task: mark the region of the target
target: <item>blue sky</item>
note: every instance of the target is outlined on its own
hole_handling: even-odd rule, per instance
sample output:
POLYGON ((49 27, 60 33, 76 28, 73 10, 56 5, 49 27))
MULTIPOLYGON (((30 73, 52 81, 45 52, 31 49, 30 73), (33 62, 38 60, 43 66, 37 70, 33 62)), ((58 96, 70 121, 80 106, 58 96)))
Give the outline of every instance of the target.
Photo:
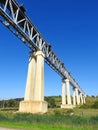
MULTIPOLYGON (((29 17, 49 44, 51 44, 53 49, 57 55, 65 65, 67 69, 68 69, 87 95, 98 95, 98 38, 98 1, 96 0, 53 0, 34 0, 28 1, 22 0, 18 0, 19 4, 23 3, 26 9, 26 13, 29 17)), ((24 97, 26 82, 28 66, 29 50, 26 46, 5 27, 0 23, 0 99, 14 98, 19 97, 24 97)), ((54 95, 61 95, 61 77, 56 73, 47 65, 45 64, 45 96, 54 95)))

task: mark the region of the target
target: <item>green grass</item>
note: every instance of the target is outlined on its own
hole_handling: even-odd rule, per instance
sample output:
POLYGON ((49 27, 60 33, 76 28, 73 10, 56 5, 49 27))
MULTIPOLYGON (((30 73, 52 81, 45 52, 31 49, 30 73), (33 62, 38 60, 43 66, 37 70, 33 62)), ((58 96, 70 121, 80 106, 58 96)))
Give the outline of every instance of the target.
POLYGON ((98 109, 83 109, 75 108, 74 110, 56 109, 49 109, 49 112, 43 115, 37 115, 22 113, 17 113, 10 111, 1 111, 0 114, 0 127, 16 128, 20 129, 20 128, 24 130, 98 130, 98 109), (73 112, 74 114, 72 116, 69 114, 73 112))
POLYGON ((0 122, 0 126, 3 127, 10 128, 14 128, 26 130, 98 130, 98 125, 93 124, 95 125, 88 125, 90 126, 86 125, 67 125, 63 126, 59 125, 49 125, 42 123, 44 124, 28 124, 24 123, 26 124, 22 123, 18 123, 6 122, 0 122))

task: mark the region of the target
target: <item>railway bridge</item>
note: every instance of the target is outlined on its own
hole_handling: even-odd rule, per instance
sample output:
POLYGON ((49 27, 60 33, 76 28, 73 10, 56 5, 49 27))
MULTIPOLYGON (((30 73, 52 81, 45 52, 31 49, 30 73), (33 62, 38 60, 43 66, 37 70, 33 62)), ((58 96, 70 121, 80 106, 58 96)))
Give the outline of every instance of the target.
POLYGON ((19 112, 41 113, 43 113, 47 112, 47 103, 48 102, 44 101, 44 62, 45 62, 57 73, 61 76, 62 88, 62 101, 61 108, 72 108, 80 104, 85 104, 86 93, 85 95, 85 93, 73 77, 69 72, 64 65, 64 64, 57 56, 54 52, 50 44, 47 43, 47 42, 31 21, 29 17, 26 15, 26 11, 22 4, 21 6, 16 0, 0 0, 0 22, 3 24, 18 38, 30 49, 30 55, 29 60, 28 71, 26 87, 25 93, 24 100, 20 102, 19 108, 19 112), (73 89, 73 94, 71 98, 70 86, 71 85, 73 89))

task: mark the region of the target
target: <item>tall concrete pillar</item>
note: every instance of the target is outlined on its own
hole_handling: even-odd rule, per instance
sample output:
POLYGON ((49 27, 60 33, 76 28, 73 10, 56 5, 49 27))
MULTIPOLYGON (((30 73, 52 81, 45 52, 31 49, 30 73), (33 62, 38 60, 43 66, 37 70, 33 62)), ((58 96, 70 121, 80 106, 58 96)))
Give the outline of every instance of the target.
POLYGON ((61 108, 65 108, 66 102, 65 89, 65 83, 63 79, 62 84, 62 101, 61 108))
POLYGON ((30 54, 28 69, 28 72, 26 86, 25 94, 24 99, 26 101, 34 100, 34 94, 35 80, 36 66, 36 61, 33 53, 30 54))
POLYGON ((41 51, 37 51, 35 54, 36 62, 36 70, 35 83, 34 95, 35 93, 34 97, 34 100, 37 101, 44 101, 44 55, 41 51))
POLYGON ((72 106, 71 101, 70 88, 70 81, 68 79, 64 79, 62 83, 62 101, 61 108, 65 108, 68 109, 73 108, 73 104, 72 106), (65 86, 65 84, 66 84, 66 85, 65 86), (65 94, 66 94, 66 95, 65 96, 65 94))
POLYGON ((81 100, 80 93, 78 90, 78 99, 80 101, 78 101, 80 105, 81 100))
POLYGON ((81 102, 83 105, 83 94, 81 92, 81 102))
POLYGON ((85 96, 83 94, 83 104, 87 103, 86 102, 85 100, 85 96))
POLYGON ((75 92, 75 88, 73 88, 73 104, 75 107, 76 103, 76 99, 75 92))
POLYGON ((80 95, 80 100, 81 102, 79 103, 83 104, 83 97, 81 92, 80 95))
POLYGON ((42 51, 36 51, 38 52, 34 52, 31 57, 29 62, 28 71, 27 82, 26 86, 26 90, 25 94, 24 101, 22 101, 20 102, 19 111, 21 112, 36 113, 43 113, 47 112, 47 102, 44 101, 44 53, 43 55, 42 51))
POLYGON ((70 88, 70 84, 69 79, 67 79, 65 80, 66 84, 66 88, 67 98, 67 104, 70 105, 71 105, 71 101, 70 88))
POLYGON ((78 88, 75 88, 76 98, 76 104, 79 105, 79 99, 78 88))
POLYGON ((65 84, 62 80, 62 104, 65 105, 66 104, 66 100, 65 97, 66 99, 65 94, 65 84))

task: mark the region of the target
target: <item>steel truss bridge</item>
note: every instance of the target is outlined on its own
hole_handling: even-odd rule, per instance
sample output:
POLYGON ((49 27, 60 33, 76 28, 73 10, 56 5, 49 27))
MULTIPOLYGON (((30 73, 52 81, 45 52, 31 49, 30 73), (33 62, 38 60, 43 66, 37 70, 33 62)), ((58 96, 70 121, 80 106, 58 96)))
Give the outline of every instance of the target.
POLYGON ((52 49, 51 45, 48 44, 48 43, 37 29, 33 23, 31 22, 30 18, 26 15, 26 11, 22 4, 21 6, 16 0, 0 0, 0 22, 2 23, 15 35, 29 48, 30 48, 31 52, 40 50, 44 53, 45 57, 45 62, 57 72, 62 78, 63 79, 69 79, 70 82, 76 89, 77 87, 80 93, 81 91, 84 96, 85 94, 82 89, 70 73, 66 68, 64 65, 64 64, 57 56, 52 49))

